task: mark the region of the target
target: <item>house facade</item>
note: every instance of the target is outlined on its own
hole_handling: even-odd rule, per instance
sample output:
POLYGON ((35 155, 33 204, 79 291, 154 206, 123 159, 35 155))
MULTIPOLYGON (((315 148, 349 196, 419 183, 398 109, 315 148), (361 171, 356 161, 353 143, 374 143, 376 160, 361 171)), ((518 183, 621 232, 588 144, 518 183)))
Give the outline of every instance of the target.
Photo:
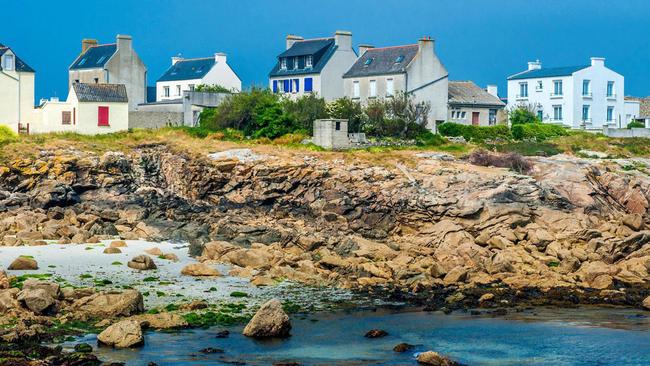
POLYGON ((604 58, 592 57, 590 65, 568 67, 544 68, 539 61, 529 62, 527 70, 508 77, 508 109, 513 109, 519 106, 525 106, 533 110, 543 122, 561 124, 572 128, 599 129, 605 126, 614 127, 625 127, 624 77, 612 70, 606 67, 604 58))
POLYGON ((95 84, 121 84, 125 85, 129 100, 129 110, 136 110, 138 104, 146 102, 147 98, 147 68, 133 48, 132 37, 125 35, 117 35, 116 43, 99 45, 95 39, 82 39, 82 52, 74 61, 69 68, 69 87, 76 83, 95 84))
POLYGON ((274 93, 278 93, 289 97, 296 98, 310 94, 315 94, 329 101, 335 100, 344 96, 342 75, 350 68, 358 57, 352 46, 352 33, 345 31, 337 31, 333 38, 305 39, 299 36, 289 35, 286 39, 286 50, 277 56, 277 61, 269 75, 269 86, 274 93))
POLYGON ((499 99, 496 86, 490 85, 485 89, 480 88, 473 81, 449 81, 448 121, 461 124, 481 126, 491 126, 500 123, 506 122, 506 117, 504 111, 506 104, 499 99))
POLYGON ((129 106, 127 90, 125 84, 99 84, 73 83, 65 103, 56 99, 45 101, 36 109, 36 121, 33 133, 70 132, 88 135, 102 134, 128 130, 129 126, 129 106))
POLYGON ((434 41, 430 38, 419 39, 418 44, 379 48, 368 46, 359 46, 360 54, 358 59, 347 72, 343 75, 345 96, 363 103, 376 98, 389 98, 399 92, 403 92, 414 96, 415 102, 428 102, 431 107, 427 125, 432 130, 436 130, 436 123, 441 123, 447 120, 448 86, 448 73, 445 67, 437 56, 434 49, 434 41))
POLYGON ((0 124, 8 126, 15 132, 28 132, 34 121, 34 95, 35 71, 20 58, 16 54, 11 48, 0 44, 0 124))
POLYGON ((242 81, 227 62, 227 55, 224 53, 216 53, 213 57, 205 58, 185 59, 178 57, 172 57, 172 65, 158 80, 156 84, 156 101, 163 101, 167 100, 180 99, 185 91, 194 91, 195 87, 202 84, 209 85, 218 85, 235 92, 241 92, 242 81))

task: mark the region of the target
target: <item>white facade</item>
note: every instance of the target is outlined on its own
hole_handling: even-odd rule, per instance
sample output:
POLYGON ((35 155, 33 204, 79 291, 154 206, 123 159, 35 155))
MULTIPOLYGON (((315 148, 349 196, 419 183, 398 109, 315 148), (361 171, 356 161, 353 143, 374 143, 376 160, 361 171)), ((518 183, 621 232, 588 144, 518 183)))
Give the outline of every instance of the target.
POLYGON ((624 126, 635 120, 640 119, 640 101, 631 99, 630 100, 626 99, 624 103, 624 108, 625 112, 624 117, 624 126))
POLYGON ((217 53, 214 57, 214 63, 212 63, 213 58, 199 59, 184 59, 177 57, 172 57, 172 68, 166 72, 161 79, 166 79, 165 76, 170 75, 170 77, 175 79, 171 74, 175 65, 179 67, 179 75, 190 75, 192 70, 185 70, 186 67, 192 68, 191 63, 203 60, 207 61, 212 65, 207 73, 198 78, 186 78, 175 80, 159 80, 156 84, 156 101, 160 101, 180 99, 185 91, 194 91, 194 88, 200 85, 216 85, 224 87, 234 92, 240 92, 242 87, 242 82, 238 76, 227 62, 227 55, 224 53, 217 53))
POLYGON ((520 106, 530 107, 544 123, 553 123, 560 124, 573 128, 599 129, 605 126, 616 127, 625 127, 624 77, 605 66, 605 59, 593 57, 590 66, 571 68, 565 68, 543 69, 540 62, 530 62, 527 71, 511 76, 508 81, 508 109, 511 110, 520 106))
POLYGON ((22 71, 17 56, 13 53, 11 49, 0 46, 0 79, 0 124, 8 126, 15 132, 19 132, 19 124, 24 132, 32 127, 34 120, 34 95, 35 73, 30 69, 27 71, 22 71))

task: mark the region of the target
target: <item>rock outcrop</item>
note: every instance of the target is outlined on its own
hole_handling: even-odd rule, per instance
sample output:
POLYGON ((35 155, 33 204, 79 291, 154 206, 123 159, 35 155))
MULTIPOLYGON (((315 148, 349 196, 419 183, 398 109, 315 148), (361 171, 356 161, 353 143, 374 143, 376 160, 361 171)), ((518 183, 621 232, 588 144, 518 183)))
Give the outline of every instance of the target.
POLYGON ((8 270, 36 270, 38 269, 38 265, 37 261, 32 258, 24 257, 25 256, 21 256, 17 258, 9 265, 8 270))
POLYGON ((283 310, 281 302, 275 298, 263 304, 243 330, 243 334, 246 336, 256 338, 285 338, 290 336, 291 324, 288 316, 283 310))
POLYGON ((427 351, 418 354, 416 358, 417 362, 420 364, 434 366, 460 366, 460 364, 452 360, 447 357, 443 356, 436 352, 431 351, 427 351))
POLYGON ((193 263, 186 266, 182 269, 181 274, 189 276, 194 276, 198 277, 207 276, 220 276, 219 271, 212 267, 206 264, 202 263, 193 263))
POLYGON ((97 293, 90 296, 84 297, 72 303, 70 310, 74 312, 75 316, 79 317, 94 318, 105 318, 124 317, 139 314, 144 311, 144 306, 143 297, 141 293, 135 290, 125 290, 121 292, 107 292, 97 293))
POLYGON ((97 338, 100 343, 117 348, 127 348, 139 346, 144 344, 144 338, 140 322, 133 320, 124 320, 110 326, 100 333, 97 338))
POLYGON ((157 268, 157 267, 152 258, 147 255, 139 255, 131 259, 132 260, 127 263, 127 267, 139 270, 152 270, 157 268))

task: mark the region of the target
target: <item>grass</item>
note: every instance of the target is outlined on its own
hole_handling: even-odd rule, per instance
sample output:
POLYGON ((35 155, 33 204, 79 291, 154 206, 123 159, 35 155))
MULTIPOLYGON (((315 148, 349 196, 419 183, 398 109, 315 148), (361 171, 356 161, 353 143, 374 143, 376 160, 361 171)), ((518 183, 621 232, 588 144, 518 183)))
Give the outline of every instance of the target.
POLYGON ((248 294, 244 292, 238 291, 234 291, 230 293, 230 296, 233 297, 239 298, 248 297, 248 294))

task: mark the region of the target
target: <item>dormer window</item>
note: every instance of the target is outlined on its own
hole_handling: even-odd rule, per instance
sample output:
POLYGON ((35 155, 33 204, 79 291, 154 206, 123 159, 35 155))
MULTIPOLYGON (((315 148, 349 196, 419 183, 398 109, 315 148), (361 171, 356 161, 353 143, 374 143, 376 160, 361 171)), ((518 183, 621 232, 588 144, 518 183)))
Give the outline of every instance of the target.
POLYGON ((398 56, 395 60, 395 63, 400 63, 404 60, 404 56, 402 55, 398 56))
POLYGON ((14 71, 15 69, 15 59, 14 55, 10 54, 6 54, 4 57, 3 69, 7 71, 14 71))
POLYGON ((282 70, 286 70, 287 68, 287 62, 286 58, 281 58, 280 63, 280 67, 282 70))
POLYGON ((307 55, 305 61, 305 67, 308 68, 312 68, 313 66, 313 57, 311 55, 307 55))
POLYGON ((296 69, 299 69, 299 59, 298 57, 294 57, 294 67, 292 68, 296 69))

